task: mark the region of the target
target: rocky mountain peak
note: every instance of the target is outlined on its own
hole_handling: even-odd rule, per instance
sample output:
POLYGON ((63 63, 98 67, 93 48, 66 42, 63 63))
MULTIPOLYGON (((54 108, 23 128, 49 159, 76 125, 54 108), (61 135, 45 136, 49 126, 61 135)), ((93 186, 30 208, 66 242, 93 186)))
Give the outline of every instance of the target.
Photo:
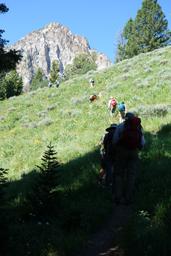
POLYGON ((22 76, 25 90, 29 89, 29 85, 34 75, 38 68, 41 68, 43 71, 45 76, 49 76, 51 65, 54 60, 58 60, 60 65, 60 72, 63 73, 66 65, 71 64, 76 55, 80 53, 84 53, 91 54, 94 52, 96 52, 97 58, 96 62, 98 69, 108 68, 111 64, 111 63, 107 57, 103 54, 97 52, 91 49, 88 42, 84 37, 72 34, 72 32, 66 27, 56 22, 52 22, 41 29, 31 32, 12 46, 15 50, 20 50, 23 56, 22 61, 18 64, 17 69, 18 73, 22 76))

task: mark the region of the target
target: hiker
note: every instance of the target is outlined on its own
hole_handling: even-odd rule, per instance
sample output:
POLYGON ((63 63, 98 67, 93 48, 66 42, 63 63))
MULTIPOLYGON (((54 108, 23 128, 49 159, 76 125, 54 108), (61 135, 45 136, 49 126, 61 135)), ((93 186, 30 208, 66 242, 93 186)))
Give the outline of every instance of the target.
POLYGON ((94 87, 95 83, 96 82, 92 79, 89 80, 90 86, 90 87, 94 87))
POLYGON ((105 134, 102 138, 101 143, 100 156, 101 154, 101 168, 99 174, 101 181, 105 175, 105 185, 108 186, 111 184, 112 184, 112 180, 113 174, 112 176, 113 170, 113 161, 115 153, 115 149, 112 142, 113 136, 117 126, 116 124, 111 124, 111 126, 106 129, 106 133, 105 134))
POLYGON ((117 106, 117 102, 115 98, 114 97, 110 97, 108 104, 108 108, 110 112, 110 114, 112 117, 115 112, 117 106))
POLYGON ((119 116, 119 123, 123 122, 125 119, 125 114, 126 110, 125 103, 123 102, 119 103, 118 102, 117 108, 118 106, 119 116))
POLYGON ((90 102, 96 101, 95 100, 97 99, 97 95, 95 94, 92 95, 91 94, 89 98, 90 102))
POLYGON ((128 112, 125 116, 125 121, 118 125, 114 134, 113 139, 113 143, 117 148, 115 156, 115 166, 113 174, 113 194, 116 205, 122 203, 124 204, 128 204, 132 203, 135 180, 137 172, 138 156, 138 151, 142 149, 145 143, 143 132, 142 133, 141 119, 137 117, 132 113, 128 112))

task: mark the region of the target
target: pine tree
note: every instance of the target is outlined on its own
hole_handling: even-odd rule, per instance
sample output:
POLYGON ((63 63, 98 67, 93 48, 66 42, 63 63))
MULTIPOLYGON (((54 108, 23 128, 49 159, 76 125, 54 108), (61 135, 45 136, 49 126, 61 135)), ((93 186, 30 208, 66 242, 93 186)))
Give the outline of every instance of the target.
POLYGON ((130 19, 125 26, 123 32, 123 38, 125 39, 124 44, 124 48, 121 49, 122 51, 120 51, 121 45, 118 43, 118 51, 120 55, 118 59, 123 59, 130 58, 140 53, 147 52, 154 50, 161 47, 167 46, 171 41, 171 33, 168 29, 168 23, 163 12, 161 7, 157 2, 157 0, 144 0, 141 8, 137 13, 135 20, 130 19), (123 53, 124 49, 124 55, 123 53))
POLYGON ((130 18, 124 28, 123 32, 121 33, 120 38, 118 42, 117 54, 116 61, 117 62, 127 58, 129 58, 135 55, 136 55, 137 49, 136 43, 135 42, 133 38, 134 30, 135 29, 134 25, 134 21, 131 19, 130 18))
POLYGON ((123 35, 127 42, 126 41, 125 48, 125 58, 129 58, 134 56, 138 54, 139 53, 138 51, 138 47, 136 39, 134 35, 135 35, 135 22, 131 19, 130 18, 126 25, 123 32, 123 35))
POLYGON ((39 88, 41 88, 47 86, 47 83, 43 83, 44 79, 44 74, 42 69, 40 68, 38 68, 33 78, 30 86, 30 90, 35 90, 39 88))
POLYGON ((55 83, 59 78, 59 74, 60 70, 59 68, 59 64, 57 60, 55 60, 52 62, 52 66, 50 72, 50 81, 51 83, 55 83))
POLYGON ((148 52, 161 47, 168 45, 171 41, 171 34, 168 29, 168 23, 163 12, 161 7, 160 6, 157 2, 157 0, 144 0, 142 4, 142 7, 138 12, 136 17, 134 27, 135 25, 135 30, 134 37, 138 46, 138 53, 143 52, 148 52))
POLYGON ((39 174, 35 184, 34 185, 31 194, 29 194, 28 198, 30 202, 31 206, 32 213, 33 213, 40 218, 46 217, 46 219, 48 215, 53 214, 56 207, 56 194, 57 196, 55 189, 59 184, 58 183, 58 178, 59 176, 58 169, 60 165, 56 157, 56 153, 53 146, 52 147, 51 142, 47 147, 47 149, 44 154, 42 158, 42 163, 39 167, 38 165, 37 167, 39 171, 39 174))
MULTIPOLYGON (((3 29, 0 29, 0 72, 4 71, 8 71, 12 69, 15 69, 16 64, 21 60, 21 55, 18 51, 14 50, 10 49, 12 50, 6 51, 4 48, 5 46, 8 42, 9 41, 2 38, 2 33, 3 35, 4 31, 3 29)), ((7 8, 5 4, 0 4, 0 14, 2 14, 6 12, 8 12, 9 9, 7 8)))
MULTIPOLYGON (((4 79, 2 79, 1 86, 5 91, 4 98, 8 98, 13 96, 17 96, 21 94, 23 86, 22 78, 20 77, 16 71, 17 70, 12 70, 5 75, 4 79)), ((0 98, 3 99, 3 96, 0 90, 0 98)))

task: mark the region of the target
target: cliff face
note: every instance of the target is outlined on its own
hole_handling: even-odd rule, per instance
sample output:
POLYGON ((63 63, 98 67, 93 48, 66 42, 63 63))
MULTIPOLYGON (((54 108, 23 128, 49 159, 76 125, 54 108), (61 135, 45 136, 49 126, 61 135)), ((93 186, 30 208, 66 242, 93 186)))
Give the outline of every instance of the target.
POLYGON ((48 77, 53 60, 58 60, 60 64, 60 71, 62 74, 67 64, 71 64, 76 55, 80 53, 86 53, 90 54, 96 52, 97 57, 97 69, 102 69, 111 66, 111 63, 107 57, 103 54, 97 52, 95 50, 91 50, 87 40, 83 37, 72 34, 70 30, 60 24, 56 23, 50 23, 50 24, 39 30, 33 32, 27 35, 11 47, 17 50, 20 50, 23 56, 22 61, 18 64, 17 69, 18 73, 22 76, 24 84, 24 89, 27 90, 32 79, 34 75, 38 68, 41 68, 46 76, 48 77))

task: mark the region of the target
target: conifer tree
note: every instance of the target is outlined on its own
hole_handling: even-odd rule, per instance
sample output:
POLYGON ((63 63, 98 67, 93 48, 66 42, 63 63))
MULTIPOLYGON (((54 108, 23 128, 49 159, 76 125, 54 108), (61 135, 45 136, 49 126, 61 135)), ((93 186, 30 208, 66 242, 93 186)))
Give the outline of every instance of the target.
POLYGON ((42 69, 40 68, 38 68, 32 80, 30 87, 31 90, 35 90, 39 88, 47 86, 47 84, 42 82, 44 81, 44 74, 42 69))
POLYGON ((133 56, 136 55, 137 51, 137 47, 134 40, 132 35, 134 34, 134 21, 131 19, 130 18, 124 28, 123 32, 121 33, 120 38, 118 42, 117 54, 116 61, 117 62, 122 60, 133 56))
MULTIPOLYGON (((137 13, 135 20, 130 19, 125 26, 123 32, 123 36, 125 40, 125 44, 123 50, 125 51, 120 52, 120 55, 118 59, 123 59, 130 58, 140 53, 147 52, 154 50, 161 47, 167 46, 171 41, 171 33, 168 29, 168 23, 163 12, 161 7, 157 2, 157 0, 143 0, 141 9, 137 13)), ((118 44, 118 49, 120 49, 120 44, 118 44)))
MULTIPOLYGON (((4 71, 8 71, 15 68, 16 64, 18 63, 21 58, 21 54, 17 51, 12 49, 8 51, 6 51, 4 47, 8 42, 9 41, 2 38, 2 33, 3 35, 4 31, 3 29, 0 29, 0 72, 4 71)), ((0 6, 0 14, 2 14, 6 12, 8 12, 9 9, 7 8, 5 4, 1 3, 0 6)))
POLYGON ((55 83, 59 78, 59 74, 60 70, 58 61, 56 60, 55 59, 52 63, 52 66, 50 72, 50 81, 51 83, 55 83))
POLYGON ((136 43, 138 47, 138 52, 148 52, 161 47, 168 45, 171 41, 171 34, 168 29, 168 23, 163 12, 161 7, 160 6, 157 2, 157 0, 144 0, 142 4, 142 8, 138 11, 135 21, 135 25, 134 38, 136 39, 136 43))
MULTIPOLYGON (((5 91, 4 98, 8 98, 13 96, 17 96, 21 94, 23 86, 23 82, 22 79, 16 71, 17 70, 13 70, 9 72, 8 72, 2 80, 0 87, 2 87, 5 91)), ((2 91, 0 89, 0 99, 3 99, 3 93, 1 94, 2 91)))
POLYGON ((42 158, 42 162, 40 166, 37 166, 37 167, 39 171, 38 177, 31 193, 28 197, 31 204, 31 208, 33 213, 40 218, 52 214, 56 206, 56 193, 55 189, 58 185, 58 179, 59 175, 58 173, 58 169, 60 165, 58 161, 57 162, 56 154, 57 154, 50 142, 50 144, 47 147, 47 149, 44 154, 42 158))

